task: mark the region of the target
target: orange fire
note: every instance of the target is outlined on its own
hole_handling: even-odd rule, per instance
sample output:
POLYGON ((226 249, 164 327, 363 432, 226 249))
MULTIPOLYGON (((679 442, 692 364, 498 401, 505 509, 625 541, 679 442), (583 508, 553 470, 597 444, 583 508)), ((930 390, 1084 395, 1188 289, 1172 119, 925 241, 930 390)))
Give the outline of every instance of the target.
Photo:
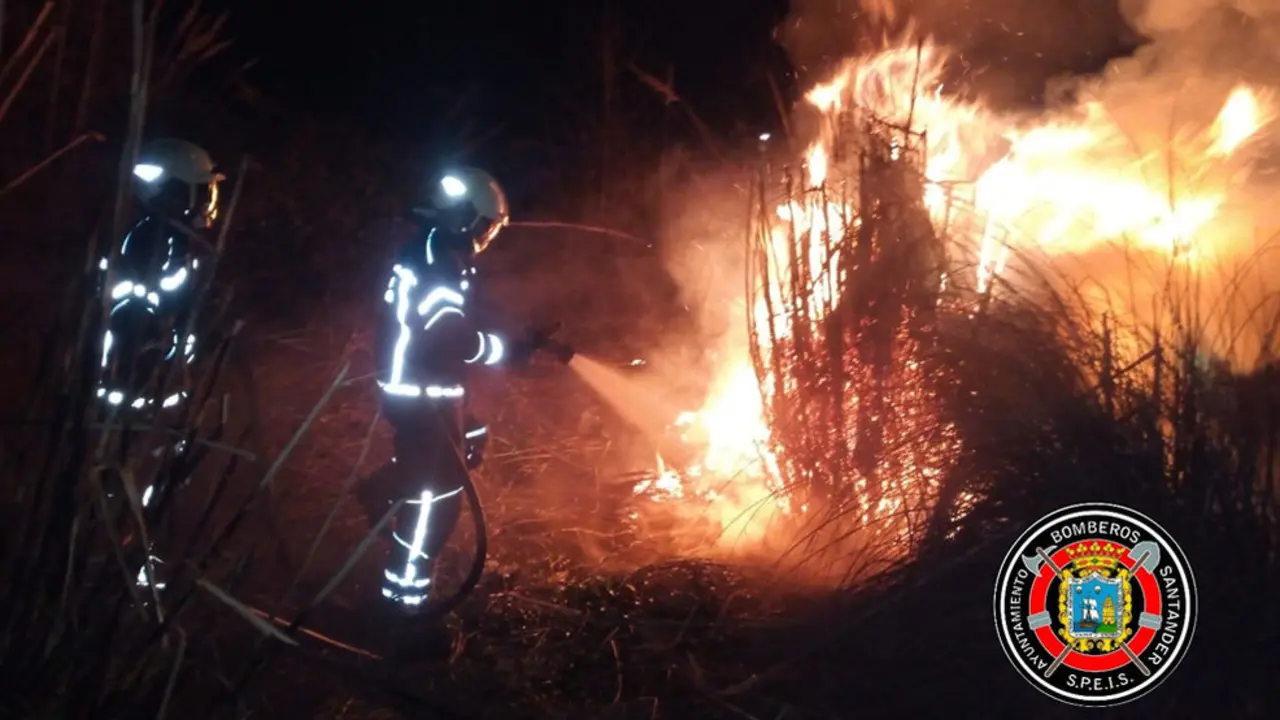
MULTIPOLYGON (((1240 156, 1257 134, 1277 117, 1274 98, 1245 84, 1223 89, 1220 110, 1211 118, 1189 119, 1151 149, 1142 149, 1145 138, 1122 122, 1122 113, 1093 99, 1031 119, 995 113, 981 104, 950 97, 941 81, 948 54, 941 47, 911 42, 847 61, 834 76, 805 95, 809 109, 827 120, 844 108, 857 107, 889 122, 927 133, 925 208, 957 246, 977 255, 975 288, 986 293, 1007 269, 1014 251, 1049 258, 1106 256, 1078 272, 1095 275, 1100 268, 1133 280, 1118 269, 1135 252, 1194 272, 1216 259, 1240 255, 1241 234, 1224 231, 1234 193, 1248 160, 1240 156), (969 186, 968 225, 955 222, 953 204, 957 185, 969 186)), ((701 496, 733 541, 760 536, 768 518, 785 511, 785 504, 767 502, 780 491, 776 460, 771 454, 761 389, 745 342, 726 358, 700 411, 683 415, 677 423, 688 440, 706 449, 701 463, 678 476, 659 459, 661 479, 637 490, 655 499, 701 496)), ((789 232, 830 231, 837 236, 850 212, 834 202, 810 200, 780 204, 774 238, 781 248, 789 232)), ((804 153, 810 185, 821 186, 833 171, 829 159, 837 155, 831 125, 825 122, 804 153)), ((813 281, 812 315, 819 318, 835 282, 826 255, 809 258, 813 281)), ((914 468, 918 481, 928 481, 928 469, 914 468)), ((764 313, 763 298, 749 311, 764 313)))

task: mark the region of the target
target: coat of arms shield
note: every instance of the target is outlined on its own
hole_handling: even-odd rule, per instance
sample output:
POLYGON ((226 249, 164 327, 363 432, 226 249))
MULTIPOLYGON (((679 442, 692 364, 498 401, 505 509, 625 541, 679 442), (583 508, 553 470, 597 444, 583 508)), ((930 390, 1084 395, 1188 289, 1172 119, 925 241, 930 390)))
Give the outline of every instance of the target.
POLYGON ((1067 630, 1075 639, 1115 639, 1120 637, 1124 630, 1124 580, 1118 577, 1114 578, 1105 577, 1097 572, 1091 572, 1085 577, 1067 579, 1067 630))

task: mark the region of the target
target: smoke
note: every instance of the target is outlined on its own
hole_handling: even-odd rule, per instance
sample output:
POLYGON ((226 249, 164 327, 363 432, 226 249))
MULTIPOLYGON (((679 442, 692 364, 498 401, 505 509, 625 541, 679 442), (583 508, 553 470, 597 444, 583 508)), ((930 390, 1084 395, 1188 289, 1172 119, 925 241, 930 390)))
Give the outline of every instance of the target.
MULTIPOLYGON (((682 304, 693 314, 698 330, 693 337, 678 338, 661 354, 665 364, 700 377, 685 377, 685 382, 702 393, 715 391, 706 387, 728 356, 744 356, 747 345, 746 284, 746 252, 750 188, 755 175, 754 158, 740 164, 728 164, 717 161, 702 162, 678 151, 663 158, 660 182, 662 197, 661 245, 665 265, 679 292, 682 304)), ((703 397, 686 398, 694 410, 703 397)))
MULTIPOLYGON (((1197 244, 1212 244, 1214 259, 1202 268, 1193 292, 1205 350, 1225 359, 1238 370, 1247 370, 1274 350, 1275 291, 1280 290, 1280 277, 1270 270, 1280 218, 1274 199, 1279 190, 1280 128, 1274 121, 1280 86, 1280 2, 1274 0, 1133 0, 1120 4, 1125 21, 1149 40, 1131 56, 1111 61, 1100 76, 1086 79, 1062 78, 1050 86, 1063 114, 1086 102, 1105 110, 1136 158, 1144 158, 1156 183, 1167 189, 1171 204, 1186 195, 1212 187, 1225 197, 1210 227, 1198 234, 1197 244), (1190 161, 1174 149, 1184 136, 1212 127, 1232 91, 1247 86, 1258 100, 1266 125, 1228 158, 1206 164, 1190 161)), ((1083 260, 1080 267, 1096 279, 1110 277, 1109 285, 1122 286, 1118 262, 1101 257, 1083 260)), ((1130 291, 1136 297, 1157 293, 1159 278, 1147 277, 1150 284, 1130 291)))
MULTIPOLYGON (((1178 214, 1195 199, 1214 197, 1213 220, 1196 232, 1195 251, 1210 250, 1198 264, 1194 287, 1183 288, 1181 301, 1194 306, 1205 349, 1242 369, 1274 346, 1272 323, 1280 277, 1268 270, 1280 225, 1280 208, 1273 200, 1280 191, 1280 123, 1272 122, 1280 105, 1280 0, 1127 0, 1082 3, 1074 0, 792 0, 792 11, 778 35, 797 67, 803 88, 825 80, 844 58, 883 50, 886 37, 923 36, 950 51, 946 90, 994 111, 997 124, 1015 129, 1052 126, 1085 128, 1094 137, 1089 146, 1062 154, 1061 162, 1087 166, 1098 181, 1123 176, 1157 189, 1178 214), (1218 123, 1220 109, 1243 87, 1251 93, 1264 126, 1244 144, 1216 157, 1205 152, 1203 140, 1218 123)), ((1090 296, 1144 324, 1160 322, 1154 298, 1169 293, 1169 268, 1163 256, 1135 258, 1126 251, 1093 247, 1089 252, 1054 258, 1060 270, 1092 286, 1090 296)))
POLYGON ((1199 25, 1215 13, 1224 16, 1235 15, 1242 19, 1252 20, 1263 26, 1274 25, 1280 18, 1280 4, 1273 0, 1124 0, 1121 4, 1121 9, 1125 17, 1136 29, 1152 37, 1168 37, 1195 29, 1190 35, 1219 40, 1221 36, 1199 25))
MULTIPOLYGON (((1277 289, 1267 268, 1268 239, 1280 228, 1280 207, 1271 201, 1280 189, 1280 124, 1273 123, 1208 171, 1174 152, 1180 137, 1204 135, 1234 89, 1247 85, 1273 119, 1280 94, 1280 0, 1130 0, 1082 3, 1074 0, 792 0, 792 11, 776 36, 796 65, 802 89, 827 80, 844 59, 883 50, 886 38, 910 33, 930 38, 950 53, 948 92, 959 93, 991 110, 998 129, 1085 124, 1097 139, 1074 160, 1119 175, 1142 176, 1173 202, 1205 186, 1223 190, 1225 198, 1210 229, 1217 266, 1203 269, 1196 292, 1202 317, 1215 316, 1220 326, 1206 343, 1219 355, 1232 355, 1227 345, 1238 344, 1239 358, 1258 353, 1270 316, 1257 308, 1277 289), (1235 332, 1241 323, 1253 323, 1252 341, 1235 332)), ((724 362, 740 361, 749 343, 744 289, 748 195, 754 164, 702 166, 685 156, 671 156, 662 171, 664 259, 685 304, 696 316, 700 332, 693 342, 683 341, 664 354, 686 375, 690 386, 725 373, 724 362)), ((1159 258, 1145 258, 1136 274, 1128 252, 1098 248, 1060 260, 1062 268, 1141 322, 1155 322, 1152 299, 1168 281, 1159 258)), ((813 112, 802 104, 795 109, 800 128, 813 112)))
MULTIPOLYGON (((1194 127, 1209 124, 1233 88, 1244 84, 1254 89, 1272 107, 1280 86, 1280 0, 1123 0, 1121 7, 1125 20, 1149 40, 1131 56, 1111 61, 1102 75, 1092 80, 1061 79, 1057 88, 1065 98, 1097 100, 1114 113, 1127 130, 1148 141, 1169 133, 1171 127, 1194 127)), ((1252 190, 1267 179, 1274 156, 1275 139, 1280 138, 1280 127, 1273 123, 1264 128, 1251 144, 1247 156, 1253 170, 1243 190, 1252 190)))
POLYGON ((1097 71, 1110 53, 1137 44, 1138 37, 1122 20, 1114 0, 860 0, 792 0, 790 14, 777 34, 805 83, 821 81, 843 58, 876 49, 885 36, 897 36, 909 28, 955 52, 953 87, 961 87, 994 107, 1018 107, 1041 102, 1046 79, 1065 72, 1097 71))

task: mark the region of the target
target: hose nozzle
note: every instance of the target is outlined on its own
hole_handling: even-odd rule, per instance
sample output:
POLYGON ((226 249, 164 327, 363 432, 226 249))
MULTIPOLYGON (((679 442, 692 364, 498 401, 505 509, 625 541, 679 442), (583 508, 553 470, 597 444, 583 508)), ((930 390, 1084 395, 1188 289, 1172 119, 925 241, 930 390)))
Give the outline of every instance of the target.
POLYGON ((564 364, 568 364, 576 354, 575 350, 569 344, 553 339, 554 334, 561 328, 561 323, 557 322, 544 327, 533 329, 529 338, 530 345, 534 351, 545 351, 564 364))
POLYGON ((552 340, 548 340, 544 347, 545 350, 562 363, 567 364, 571 361, 577 352, 568 344, 552 340))

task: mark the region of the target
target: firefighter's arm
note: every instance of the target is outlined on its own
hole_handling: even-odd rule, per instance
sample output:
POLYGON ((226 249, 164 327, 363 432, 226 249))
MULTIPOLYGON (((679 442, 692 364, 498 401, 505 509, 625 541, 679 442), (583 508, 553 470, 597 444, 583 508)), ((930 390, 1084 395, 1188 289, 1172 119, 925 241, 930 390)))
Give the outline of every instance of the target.
POLYGON ((496 333, 479 329, 464 306, 465 300, 460 290, 445 284, 441 284, 434 287, 422 296, 416 310, 421 322, 424 334, 433 338, 432 345, 441 348, 449 348, 448 354, 457 353, 457 359, 469 365, 496 365, 502 362, 506 356, 506 341, 496 333))
POLYGON ((521 367, 529 363, 533 355, 541 351, 547 351, 562 362, 568 363, 574 355, 574 350, 567 344, 557 341, 552 337, 559 328, 559 322, 548 326, 526 328, 523 334, 517 339, 508 343, 506 350, 506 364, 521 367))
POLYGON ((160 290, 165 293, 177 293, 187 290, 188 286, 193 284, 193 272, 198 265, 198 261, 188 253, 186 243, 182 239, 174 238, 174 251, 166 260, 160 269, 159 276, 157 283, 160 290))
POLYGON ((494 331, 483 319, 491 316, 483 305, 477 305, 467 312, 468 319, 474 316, 480 318, 482 322, 473 324, 474 340, 470 341, 470 351, 465 357, 466 362, 472 365, 522 367, 528 364, 534 354, 541 350, 549 351, 563 362, 568 362, 574 352, 568 346, 553 340, 552 336, 559 327, 559 323, 543 327, 527 328, 517 337, 494 331))
POLYGON ((471 352, 467 353, 466 364, 491 366, 500 364, 512 357, 508 350, 507 343, 498 333, 475 329, 471 329, 474 339, 469 342, 471 352))
POLYGON ((539 330, 528 330, 521 336, 511 340, 499 333, 488 330, 471 329, 472 337, 467 344, 468 351, 464 360, 470 365, 521 367, 526 366, 537 351, 551 348, 550 333, 539 330))
POLYGON ((550 349, 553 344, 549 337, 554 330, 534 329, 526 329, 524 333, 513 339, 509 339, 498 333, 484 330, 474 330, 475 338, 473 351, 467 355, 468 364, 490 366, 499 365, 519 368, 527 365, 534 354, 541 350, 550 349))
POLYGON ((512 347, 507 335, 493 328, 490 321, 494 319, 492 308, 486 305, 482 299, 473 295, 468 301, 467 317, 470 324, 470 335, 466 342, 468 349, 464 359, 469 366, 493 366, 510 364, 513 357, 513 350, 519 350, 512 347))

